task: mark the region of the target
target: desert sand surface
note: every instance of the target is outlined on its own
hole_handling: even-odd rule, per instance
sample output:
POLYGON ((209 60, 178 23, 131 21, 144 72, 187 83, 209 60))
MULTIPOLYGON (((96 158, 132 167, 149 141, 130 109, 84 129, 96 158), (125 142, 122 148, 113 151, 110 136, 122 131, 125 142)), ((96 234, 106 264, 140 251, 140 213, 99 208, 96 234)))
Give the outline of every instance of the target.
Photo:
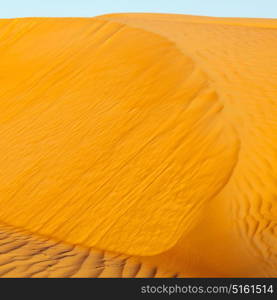
POLYGON ((29 18, 0 20, 0 189, 0 276, 5 277, 268 277, 277 277, 277 20, 271 19, 217 18, 159 14, 114 14, 90 18, 29 18))
POLYGON ((17 277, 30 278, 92 278, 148 278, 177 277, 182 274, 165 272, 160 268, 144 262, 138 259, 128 256, 90 248, 86 248, 76 245, 67 244, 36 235, 30 234, 30 232, 16 229, 6 225, 0 225, 0 277, 17 278, 17 277))

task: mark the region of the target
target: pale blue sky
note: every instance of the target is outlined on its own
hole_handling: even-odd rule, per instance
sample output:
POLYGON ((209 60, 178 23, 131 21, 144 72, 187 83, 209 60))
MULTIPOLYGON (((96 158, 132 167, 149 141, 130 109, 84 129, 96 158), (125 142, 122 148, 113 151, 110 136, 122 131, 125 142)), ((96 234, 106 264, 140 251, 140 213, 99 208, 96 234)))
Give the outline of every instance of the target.
POLYGON ((234 17, 249 17, 272 18, 277 18, 277 0, 5 0, 0 0, 0 18, 28 17, 32 16, 39 17, 89 17, 102 14, 120 12, 149 12, 172 13, 200 15, 234 17))

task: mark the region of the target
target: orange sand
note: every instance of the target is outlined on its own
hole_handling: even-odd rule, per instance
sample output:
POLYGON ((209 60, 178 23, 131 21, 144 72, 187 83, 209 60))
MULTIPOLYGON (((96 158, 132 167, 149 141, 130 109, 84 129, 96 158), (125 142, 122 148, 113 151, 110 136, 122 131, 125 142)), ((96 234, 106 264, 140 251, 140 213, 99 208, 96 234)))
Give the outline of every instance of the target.
MULTIPOLYGON (((182 276, 277 276, 277 80, 277 20, 216 18, 154 14, 117 14, 90 18, 35 18, 0 20, 0 166, 0 223, 27 230, 34 239, 43 236, 53 241, 135 257, 145 263, 182 276)), ((19 276, 27 275, 14 264, 13 272, 19 276)), ((9 272, 3 272, 3 276, 9 276, 9 272)), ((4 251, 4 260, 9 251, 4 251)))

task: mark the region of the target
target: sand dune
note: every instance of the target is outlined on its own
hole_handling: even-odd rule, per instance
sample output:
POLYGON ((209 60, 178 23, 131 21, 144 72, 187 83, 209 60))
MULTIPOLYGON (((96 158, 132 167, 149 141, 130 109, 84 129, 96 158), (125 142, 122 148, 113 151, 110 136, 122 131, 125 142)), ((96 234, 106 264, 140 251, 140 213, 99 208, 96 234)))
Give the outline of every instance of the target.
POLYGON ((0 141, 0 219, 3 241, 0 245, 0 276, 41 276, 60 277, 83 276, 93 277, 178 276, 226 276, 270 277, 277 276, 277 155, 277 57, 277 20, 196 17, 190 16, 155 14, 115 14, 91 18, 32 18, 0 20, 0 141))

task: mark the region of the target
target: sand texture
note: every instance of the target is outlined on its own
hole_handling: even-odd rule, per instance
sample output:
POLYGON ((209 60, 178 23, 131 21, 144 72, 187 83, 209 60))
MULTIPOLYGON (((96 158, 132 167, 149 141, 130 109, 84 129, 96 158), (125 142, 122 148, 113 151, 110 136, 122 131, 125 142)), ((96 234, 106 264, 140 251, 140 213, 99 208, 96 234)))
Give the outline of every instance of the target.
POLYGON ((0 225, 0 277, 172 277, 176 276, 263 277, 277 277, 277 20, 199 17, 161 14, 116 14, 90 18, 29 18, 0 20, 0 225))

